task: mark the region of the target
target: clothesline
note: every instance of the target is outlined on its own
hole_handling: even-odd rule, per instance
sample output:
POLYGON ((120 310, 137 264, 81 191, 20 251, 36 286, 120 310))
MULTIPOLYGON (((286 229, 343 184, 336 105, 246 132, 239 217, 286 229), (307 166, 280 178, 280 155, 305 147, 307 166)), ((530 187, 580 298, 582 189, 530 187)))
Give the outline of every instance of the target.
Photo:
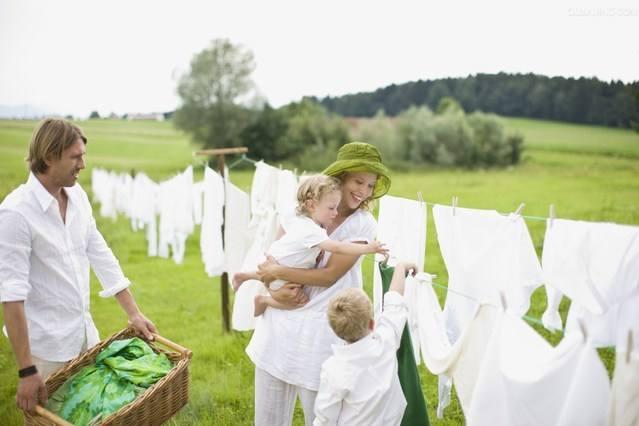
MULTIPOLYGON (((481 303, 480 301, 470 296, 458 291, 451 289, 448 286, 432 282, 431 283, 433 286, 452 292, 458 295, 466 298, 477 303, 481 303)), ((526 315, 522 315, 521 319, 524 319, 529 322, 537 324, 543 327, 545 327, 542 321, 536 318, 526 315)), ((563 336, 564 330, 559 330, 563 336)))
MULTIPOLYGON (((533 220, 544 221, 548 220, 550 218, 545 217, 533 216, 524 215, 520 215, 522 218, 527 219, 533 220)), ((442 205, 442 203, 434 203, 423 201, 421 201, 425 204, 429 206, 442 205)), ((498 212, 502 215, 508 216, 508 213, 504 213, 498 212)))

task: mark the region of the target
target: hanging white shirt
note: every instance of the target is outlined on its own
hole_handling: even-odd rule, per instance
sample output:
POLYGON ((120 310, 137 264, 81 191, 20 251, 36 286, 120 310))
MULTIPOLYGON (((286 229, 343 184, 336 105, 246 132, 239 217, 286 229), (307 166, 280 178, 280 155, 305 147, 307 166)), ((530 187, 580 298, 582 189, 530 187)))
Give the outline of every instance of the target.
POLYGON ((582 319, 589 331, 589 335, 596 346, 609 346, 615 344, 616 316, 621 305, 631 294, 639 289, 639 227, 613 224, 554 219, 547 227, 542 257, 542 261, 546 283, 569 297, 572 301, 566 325, 566 332, 570 332, 578 329, 577 319, 582 319))
MULTIPOLYGON (((246 251, 240 270, 247 271, 256 270, 258 265, 265 259, 264 254, 275 239, 279 226, 279 218, 276 210, 279 169, 273 167, 259 160, 255 165, 256 169, 253 177, 250 196, 251 204, 251 216, 247 231, 247 237, 250 242, 246 251)), ((254 297, 259 294, 268 294, 262 282, 257 280, 246 280, 235 294, 233 305, 232 322, 233 329, 241 331, 251 330, 255 328, 254 305, 254 297)))
POLYGON ((207 166, 204 171, 204 182, 203 189, 204 193, 203 216, 201 228, 200 245, 202 260, 204 264, 207 275, 211 277, 221 275, 224 271, 224 264, 225 262, 222 233, 224 198, 224 182, 222 177, 217 173, 207 166))
POLYGON ((398 374, 397 352, 407 317, 407 310, 403 296, 394 291, 389 291, 384 297, 384 310, 379 319, 373 332, 360 340, 350 344, 333 345, 333 355, 322 364, 320 385, 315 404, 315 415, 314 426, 335 425, 387 426, 400 424, 406 407, 406 400, 403 394, 398 374))
POLYGON ((596 351, 579 333, 566 335, 557 347, 553 347, 523 320, 510 314, 503 314, 494 328, 486 353, 482 362, 469 413, 466 418, 468 425, 537 425, 542 426, 567 425, 604 425, 609 400, 610 386, 607 372, 596 351))
MULTIPOLYGON (((325 229, 324 229, 307 216, 295 214, 287 217, 282 223, 285 233, 280 239, 275 241, 271 246, 269 250, 269 255, 273 256, 277 262, 284 266, 306 269, 313 268, 317 262, 317 258, 321 250, 319 244, 329 239, 325 229)), ((277 290, 287 283, 283 280, 275 280, 270 285, 271 290, 277 290)))
POLYGON ((520 315, 525 314, 529 307, 531 294, 542 282, 542 271, 527 227, 522 217, 514 214, 504 216, 495 211, 468 209, 456 207, 454 216, 452 207, 437 205, 432 208, 441 250, 449 275, 448 291, 444 311, 449 338, 454 342, 470 319, 474 317, 478 303, 455 293, 459 292, 482 302, 489 302, 496 306, 500 306, 499 291, 504 293, 510 310, 520 315))
POLYGON ((406 280, 405 287, 414 289, 418 318, 418 327, 421 355, 425 366, 433 374, 444 375, 440 381, 437 417, 442 419, 444 410, 450 401, 450 389, 454 381, 456 392, 462 408, 466 414, 469 410, 480 366, 485 353, 488 341, 499 313, 497 308, 490 305, 484 305, 480 306, 475 316, 454 343, 451 343, 447 334, 444 316, 436 294, 432 286, 432 279, 428 274, 420 273, 415 278, 410 276, 406 280))
MULTIPOLYGON (((344 288, 362 288, 361 264, 362 256, 344 275, 328 288, 307 286, 305 288, 310 300, 304 307, 294 310, 267 309, 257 320, 255 330, 246 351, 255 366, 284 382, 310 390, 317 390, 319 386, 320 369, 322 364, 331 354, 331 345, 340 341, 329 326, 326 311, 330 299, 344 288)), ((358 210, 353 213, 336 229, 329 236, 332 240, 353 242, 358 241, 369 242, 373 240, 376 232, 376 222, 369 212, 358 210)), ((331 252, 326 252, 318 267, 324 267, 331 257, 331 252)))
POLYGON ((226 194, 224 238, 225 264, 225 269, 231 278, 236 272, 241 270, 242 263, 246 255, 249 243, 248 232, 248 227, 250 216, 250 211, 249 198, 248 194, 232 184, 228 178, 228 170, 226 170, 225 179, 225 190, 226 194))
MULTIPOLYGON (((398 259, 415 263, 419 270, 423 270, 426 242, 427 209, 425 203, 398 197, 386 195, 379 201, 378 229, 377 238, 386 245, 392 255, 389 264, 394 265, 398 259)), ((419 350, 419 334, 417 330, 417 311, 410 304, 415 298, 405 293, 406 299, 409 303, 409 310, 408 324, 416 362, 419 366, 420 361, 419 350)), ((382 290, 382 281, 377 262, 375 262, 373 271, 374 283, 373 298, 375 318, 381 313, 382 290)))
MULTIPOLYGON (((616 352, 615 369, 612 384, 611 396, 609 405, 606 426, 639 426, 639 344, 635 343, 639 341, 639 331, 633 333, 633 347, 617 345, 616 352)), ((639 330, 639 322, 634 324, 635 328, 639 330)))
POLYGON ((91 207, 86 194, 79 184, 63 189, 68 195, 66 223, 62 221, 57 200, 48 192, 34 175, 30 174, 27 183, 19 187, 7 196, 0 206, 0 298, 1 302, 23 301, 28 325, 31 354, 48 361, 65 362, 78 355, 86 339, 89 348, 99 342, 98 334, 89 311, 90 304, 89 267, 93 268, 104 290, 99 295, 103 297, 112 296, 129 286, 130 282, 124 275, 118 262, 96 226, 91 207))

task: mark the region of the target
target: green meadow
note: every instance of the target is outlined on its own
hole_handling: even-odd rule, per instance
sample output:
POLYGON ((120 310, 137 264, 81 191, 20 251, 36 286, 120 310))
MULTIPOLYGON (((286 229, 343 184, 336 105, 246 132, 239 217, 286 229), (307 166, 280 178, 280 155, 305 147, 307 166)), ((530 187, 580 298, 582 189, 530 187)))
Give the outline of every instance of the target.
MULTIPOLYGON (((522 203, 536 248, 541 253, 549 205, 554 203, 558 217, 639 225, 639 134, 624 130, 522 119, 506 119, 506 126, 523 134, 526 146, 520 166, 502 169, 466 170, 422 167, 418 170, 393 174, 392 195, 416 199, 420 190, 426 202, 450 204, 452 196, 459 196, 459 206, 512 212, 522 203)), ((169 424, 184 425, 250 425, 253 418, 253 366, 244 352, 251 333, 222 333, 219 278, 207 278, 199 254, 199 229, 188 239, 184 264, 176 265, 170 260, 147 257, 143 233, 133 233, 127 220, 122 217, 115 221, 97 217, 98 225, 133 284, 132 290, 143 312, 154 321, 162 335, 192 350, 190 402, 169 424)), ((143 171, 159 182, 190 164, 194 165, 198 179, 202 177, 203 161, 191 155, 197 147, 190 144, 188 136, 178 132, 168 123, 97 120, 78 123, 88 136, 88 168, 82 172, 80 182, 89 191, 91 166, 123 171, 143 171)), ((0 121, 0 200, 27 178, 27 170, 24 160, 34 121, 0 121)), ((0 425, 18 425, 23 421, 14 401, 17 378, 15 362, 7 339, 0 336, 0 425)), ((127 326, 125 315, 114 300, 99 298, 99 282, 92 276, 92 312, 101 335, 106 336, 127 326)), ((420 366, 422 382, 432 425, 463 424, 463 417, 456 399, 447 410, 443 420, 436 419, 437 379, 420 366)), ((446 284, 447 275, 439 250, 433 222, 429 211, 425 270, 438 275, 437 282, 446 284)), ((231 180, 244 190, 249 190, 252 176, 250 169, 232 169, 231 180)), ((546 304, 544 290, 535 291, 529 317, 540 318, 546 304)), ((365 289, 372 292, 372 261, 369 256, 363 265, 365 289)), ((612 349, 606 349, 599 352, 611 373, 614 367, 612 349)), ((536 329, 555 345, 561 338, 560 334, 550 334, 534 323, 536 329)), ((303 425, 303 417, 298 406, 294 424, 303 425)), ((569 304, 565 298, 561 307, 564 320, 569 304)), ((446 293, 438 288, 442 302, 446 293)))

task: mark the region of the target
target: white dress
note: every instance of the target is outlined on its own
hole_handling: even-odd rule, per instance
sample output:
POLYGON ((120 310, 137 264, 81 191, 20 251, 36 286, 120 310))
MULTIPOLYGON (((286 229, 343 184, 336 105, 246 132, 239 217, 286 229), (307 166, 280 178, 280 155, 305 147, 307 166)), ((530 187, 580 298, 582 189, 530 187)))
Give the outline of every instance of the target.
MULTIPOLYGON (((285 233, 279 240, 274 241, 269 250, 269 254, 276 259, 278 263, 284 266, 307 269, 313 268, 321 250, 319 244, 329 239, 326 230, 321 227, 310 218, 304 215, 296 215, 289 215, 282 223, 285 233)), ((278 290, 287 282, 284 280, 275 280, 270 284, 269 288, 273 290, 278 290)))
MULTIPOLYGON (((310 299, 308 304, 296 310, 286 310, 268 309, 257 321, 255 330, 246 352, 256 367, 289 384, 316 391, 319 387, 321 365, 332 354, 331 345, 341 341, 334 333, 328 323, 326 312, 329 300, 337 293, 346 288, 362 288, 361 263, 361 256, 350 270, 329 288, 306 286, 310 299)), ((369 212, 358 210, 346 219, 329 237, 334 240, 343 241, 372 241, 376 233, 376 222, 369 212)), ((318 267, 324 267, 331 255, 327 252, 318 267)))

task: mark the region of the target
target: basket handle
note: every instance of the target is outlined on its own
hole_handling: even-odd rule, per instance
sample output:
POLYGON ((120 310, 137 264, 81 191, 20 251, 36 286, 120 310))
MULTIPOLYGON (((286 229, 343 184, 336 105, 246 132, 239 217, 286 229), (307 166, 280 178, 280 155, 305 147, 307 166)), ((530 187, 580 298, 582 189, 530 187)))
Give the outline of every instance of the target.
POLYGON ((39 415, 46 418, 52 422, 57 425, 64 426, 73 426, 73 425, 40 405, 35 405, 35 412, 39 415))
POLYGON ((190 358, 192 354, 190 350, 183 347, 163 337, 156 333, 152 333, 153 335, 154 341, 159 343, 184 355, 190 358))

